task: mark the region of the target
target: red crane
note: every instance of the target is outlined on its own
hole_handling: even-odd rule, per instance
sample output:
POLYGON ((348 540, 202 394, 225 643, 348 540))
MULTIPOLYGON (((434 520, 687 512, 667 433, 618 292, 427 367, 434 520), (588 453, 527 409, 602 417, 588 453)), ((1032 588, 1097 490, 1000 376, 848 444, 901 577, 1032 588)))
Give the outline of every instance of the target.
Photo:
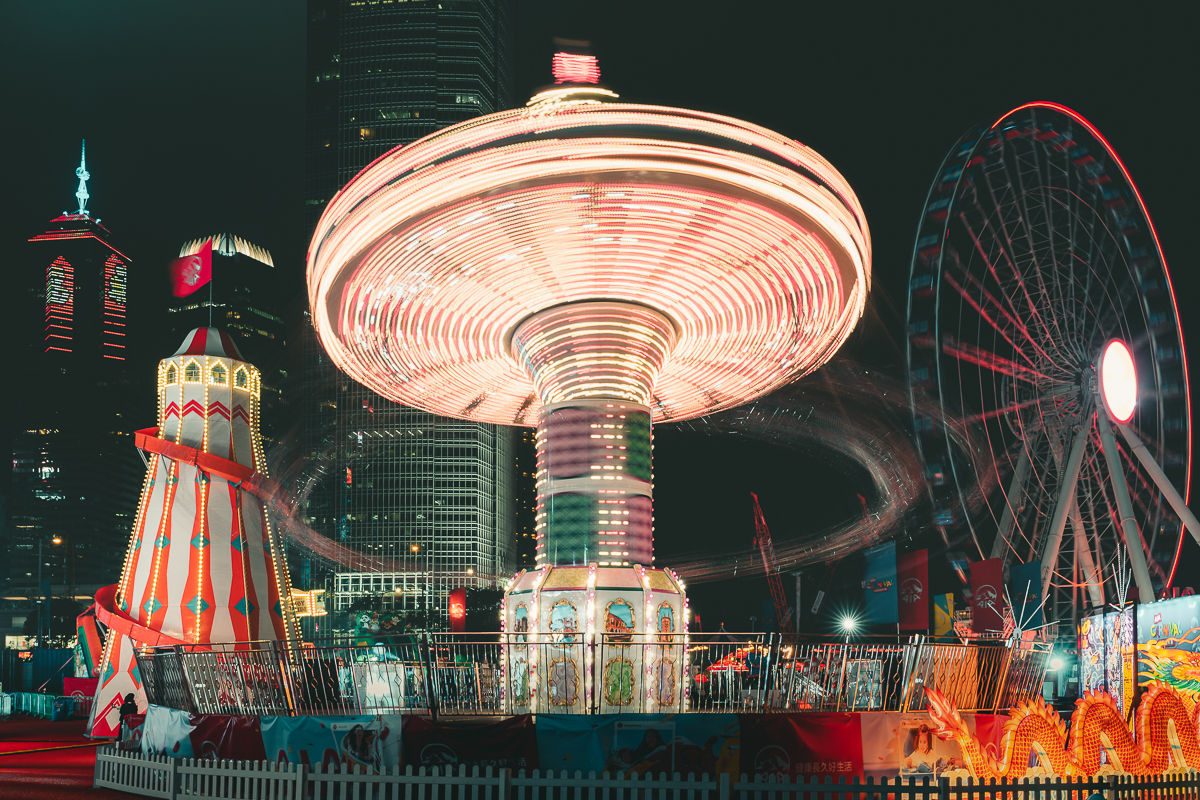
POLYGON ((783 590, 771 535, 762 512, 757 495, 752 493, 755 522, 755 543, 760 549, 774 605, 779 632, 791 632, 791 614, 783 590))

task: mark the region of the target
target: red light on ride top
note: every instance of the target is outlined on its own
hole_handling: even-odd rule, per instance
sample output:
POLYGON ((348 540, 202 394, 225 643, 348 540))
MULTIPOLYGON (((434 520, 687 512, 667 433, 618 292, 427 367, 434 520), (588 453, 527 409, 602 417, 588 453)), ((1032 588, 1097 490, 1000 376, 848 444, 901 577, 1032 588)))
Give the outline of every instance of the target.
POLYGON ((568 83, 577 84, 598 84, 600 79, 600 72, 597 59, 593 56, 559 52, 553 56, 552 65, 552 72, 556 84, 568 83))
POLYGON ((1100 384, 1105 405, 1115 420, 1121 423, 1125 423, 1131 420, 1136 409, 1137 395, 1137 385, 1136 370, 1130 350, 1122 341, 1115 340, 1108 343, 1102 354, 1100 368, 1100 384))

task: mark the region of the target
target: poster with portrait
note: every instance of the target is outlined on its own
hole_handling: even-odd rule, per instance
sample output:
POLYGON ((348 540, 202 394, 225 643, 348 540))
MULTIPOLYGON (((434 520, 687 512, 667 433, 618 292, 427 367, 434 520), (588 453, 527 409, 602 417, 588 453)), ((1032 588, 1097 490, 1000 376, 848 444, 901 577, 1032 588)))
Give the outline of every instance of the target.
MULTIPOLYGON (((931 779, 965 768, 957 742, 943 740, 938 737, 927 714, 874 713, 861 715, 863 766, 861 774, 865 777, 902 777, 916 779, 927 777, 931 779)), ((975 733, 986 752, 999 757, 999 743, 1005 715, 990 715, 962 713, 963 722, 975 733)))
POLYGON ((383 768, 400 766, 401 744, 401 715, 379 715, 375 716, 281 717, 261 717, 262 739, 267 758, 282 763, 297 763, 311 766, 322 763, 327 770, 341 764, 347 769, 364 767, 376 773, 383 768))

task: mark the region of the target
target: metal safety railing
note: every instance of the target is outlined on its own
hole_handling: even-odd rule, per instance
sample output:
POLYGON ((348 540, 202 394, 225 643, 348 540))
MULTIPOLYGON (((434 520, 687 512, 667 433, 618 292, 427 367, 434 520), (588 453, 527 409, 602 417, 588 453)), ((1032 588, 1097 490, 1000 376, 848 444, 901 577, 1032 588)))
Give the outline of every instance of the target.
POLYGON ((194 713, 296 716, 338 714, 503 715, 530 711, 564 713, 913 711, 925 708, 925 686, 940 690, 962 711, 994 712, 1040 694, 1050 652, 1048 645, 952 644, 925 639, 808 642, 776 634, 598 634, 589 643, 581 634, 544 633, 482 634, 417 634, 394 637, 366 647, 349 641, 324 641, 295 646, 273 641, 139 649, 137 659, 149 702, 194 713), (529 698, 555 683, 568 660, 572 663, 571 697, 538 705, 529 698), (673 692, 649 692, 644 687, 663 685, 668 673, 673 692))

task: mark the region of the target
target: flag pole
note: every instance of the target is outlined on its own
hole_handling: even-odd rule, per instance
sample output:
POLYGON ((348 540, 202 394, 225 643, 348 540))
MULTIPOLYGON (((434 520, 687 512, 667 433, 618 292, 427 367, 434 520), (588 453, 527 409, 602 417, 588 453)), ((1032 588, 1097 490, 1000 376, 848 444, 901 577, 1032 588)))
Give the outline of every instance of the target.
POLYGON ((209 298, 209 327, 212 328, 213 310, 213 285, 214 281, 211 269, 211 245, 212 241, 210 238, 210 261, 209 298))

